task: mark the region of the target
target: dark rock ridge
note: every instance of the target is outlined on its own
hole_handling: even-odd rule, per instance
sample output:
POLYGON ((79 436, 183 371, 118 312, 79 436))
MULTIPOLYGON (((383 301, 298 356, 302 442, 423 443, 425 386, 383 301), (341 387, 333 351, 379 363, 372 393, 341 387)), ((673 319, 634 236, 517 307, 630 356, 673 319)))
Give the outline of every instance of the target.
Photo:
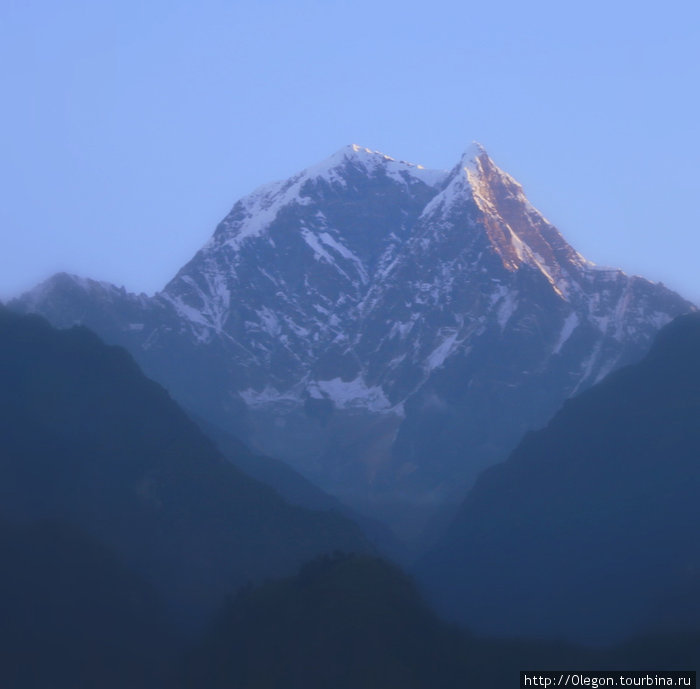
POLYGON ((12 308, 40 313, 60 327, 84 322, 109 342, 126 346, 148 374, 163 384, 187 409, 241 437, 258 452, 282 458, 326 490, 362 510, 384 517, 405 533, 414 532, 435 507, 461 498, 480 470, 504 458, 526 430, 544 425, 565 398, 587 387, 618 366, 641 358, 655 332, 673 317, 693 309, 692 305, 661 285, 611 269, 598 268, 579 255, 525 197, 519 184, 496 166, 480 146, 472 147, 451 171, 430 171, 354 145, 284 181, 264 186, 237 202, 204 247, 153 297, 132 294, 107 284, 60 273, 12 303, 12 308))
POLYGON ((527 435, 506 462, 486 470, 473 487, 443 542, 423 558, 418 575, 442 611, 479 633, 561 639, 589 643, 609 643, 644 634, 700 632, 700 501, 700 313, 680 317, 661 331, 649 355, 637 364, 616 371, 599 384, 567 402, 545 429, 527 435))

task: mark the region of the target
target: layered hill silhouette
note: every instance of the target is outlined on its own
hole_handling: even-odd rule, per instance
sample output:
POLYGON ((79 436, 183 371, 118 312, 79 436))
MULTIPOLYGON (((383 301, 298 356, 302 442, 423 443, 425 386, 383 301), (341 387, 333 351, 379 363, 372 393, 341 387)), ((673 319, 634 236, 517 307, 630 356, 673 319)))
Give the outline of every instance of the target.
MULTIPOLYGON (((587 490, 593 507, 582 515, 580 493, 562 490, 562 504, 575 506, 545 523, 556 524, 581 547, 577 529, 607 526, 589 561, 603 569, 618 600, 601 601, 571 566, 561 578, 557 606, 582 608, 581 595, 597 616, 598 631, 619 633, 601 612, 602 602, 611 616, 650 599, 646 626, 631 618, 636 630, 659 633, 606 650, 583 649, 559 641, 495 640, 466 633, 439 620, 421 600, 412 582, 394 566, 367 555, 326 555, 303 567, 297 576, 243 589, 231 597, 200 642, 180 633, 203 619, 243 583, 293 573, 302 561, 332 550, 370 550, 358 529, 338 515, 299 509, 231 466, 159 386, 145 378, 125 351, 107 346, 83 327, 58 332, 40 318, 15 315, 0 308, 0 513, 2 680, 7 687, 231 687, 382 687, 501 687, 526 668, 685 669, 697 656, 695 550, 697 511, 687 500, 696 493, 697 474, 689 468, 698 436, 685 428, 695 418, 700 372, 695 356, 700 339, 700 317, 684 318, 665 330, 645 362, 620 372, 567 405, 559 441, 579 440, 583 430, 565 416, 585 402, 587 426, 608 418, 608 426, 590 440, 602 461, 581 460, 562 473, 587 490), (643 421, 644 443, 633 444, 627 432, 613 454, 602 452, 622 425, 611 422, 622 408, 624 417, 643 421), (576 472, 604 469, 612 480, 601 494, 603 480, 584 482, 576 472), (620 569, 630 551, 638 563, 643 542, 646 569, 620 569), (638 471, 625 483, 628 467, 615 465, 616 455, 631 460, 638 471), (614 393, 606 405, 597 396, 610 388, 614 393), (659 448, 669 460, 658 467, 659 448), (611 556, 616 566, 604 570, 611 556)), ((546 607, 547 574, 539 571, 523 599, 502 586, 504 577, 470 578, 478 556, 486 569, 491 561, 474 547, 464 559, 457 522, 450 537, 458 573, 493 604, 494 598, 532 608, 532 599, 546 607)), ((567 554, 538 521, 537 511, 515 501, 532 537, 523 546, 551 566, 551 550, 567 554)), ((505 491, 497 481, 487 500, 497 510, 519 493, 530 495, 532 487, 518 474, 517 490, 505 491)), ((571 627, 559 626, 541 635, 560 638, 587 637, 586 618, 579 614, 571 627)), ((557 480, 548 453, 539 463, 557 480)), ((489 611, 509 623, 504 604, 489 611)), ((494 548, 504 520, 488 533, 494 548)), ((476 629, 484 623, 477 611, 467 623, 476 629)), ((511 551, 517 544, 501 540, 511 551)))
POLYGON ((527 435, 505 463, 486 470, 467 497, 458 516, 440 545, 422 559, 417 571, 420 579, 441 611, 481 634, 565 639, 598 645, 617 642, 646 633, 681 633, 700 629, 700 500, 700 315, 682 316, 661 331, 648 355, 639 363, 619 370, 597 385, 567 402, 545 429, 527 435))
POLYGON ((480 638, 440 621, 421 599, 412 581, 395 567, 373 557, 335 555, 306 564, 298 575, 246 590, 230 601, 197 648, 186 657, 182 689, 229 689, 357 689, 458 689, 466 686, 481 689, 500 689, 518 684, 520 670, 556 669, 565 670, 629 670, 690 669, 700 657, 700 633, 649 638, 604 650, 589 649, 558 642, 480 638))
POLYGON ((243 474, 227 461, 159 385, 146 378, 123 348, 105 346, 96 335, 81 327, 58 332, 38 316, 19 316, 0 307, 0 517, 13 524, 30 524, 40 521, 58 522, 80 530, 114 554, 115 558, 158 593, 171 617, 185 625, 203 621, 226 596, 245 583, 292 572, 304 561, 323 552, 371 550, 358 527, 339 514, 302 509, 288 504, 274 491, 243 474))

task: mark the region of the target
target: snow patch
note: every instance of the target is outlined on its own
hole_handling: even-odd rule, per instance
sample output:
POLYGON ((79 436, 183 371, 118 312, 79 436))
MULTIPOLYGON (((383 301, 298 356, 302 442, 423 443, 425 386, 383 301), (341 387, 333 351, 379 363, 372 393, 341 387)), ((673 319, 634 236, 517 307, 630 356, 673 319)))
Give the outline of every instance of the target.
POLYGON ((565 320, 557 341, 553 350, 553 354, 558 354, 563 346, 568 340, 573 332, 579 326, 579 316, 574 312, 573 312, 567 316, 565 320))
POLYGON ((455 331, 441 342, 428 356, 426 360, 426 367, 430 372, 442 365, 446 359, 454 350, 458 335, 459 334, 455 331))
POLYGON ((332 400, 338 409, 362 408, 377 412, 385 412, 394 410, 393 406, 380 386, 368 386, 360 375, 352 381, 344 381, 339 377, 329 380, 317 381, 308 387, 310 395, 315 387, 326 398, 332 400))
POLYGON ((354 264, 363 283, 367 283, 369 281, 369 277, 362 261, 351 251, 344 245, 336 240, 328 232, 321 232, 318 237, 324 244, 335 251, 341 256, 354 264))
POLYGON ((281 329, 278 316, 274 311, 266 307, 263 307, 255 312, 258 317, 261 329, 274 337, 280 333, 281 329))
POLYGON ((518 294, 505 289, 496 314, 496 318, 502 331, 517 309, 518 305, 518 294))

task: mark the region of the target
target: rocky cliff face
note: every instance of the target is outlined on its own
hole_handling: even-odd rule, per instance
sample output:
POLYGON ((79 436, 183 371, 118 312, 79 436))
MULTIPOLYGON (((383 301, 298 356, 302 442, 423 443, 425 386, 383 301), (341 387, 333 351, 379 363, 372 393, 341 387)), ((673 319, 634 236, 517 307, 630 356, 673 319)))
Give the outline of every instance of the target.
POLYGON ((350 146, 288 180, 264 186, 236 203, 209 241, 161 292, 152 297, 132 295, 111 285, 59 274, 13 303, 15 309, 40 312, 60 327, 84 322, 108 341, 126 346, 150 375, 165 385, 181 403, 202 416, 241 435, 253 448, 282 458, 330 492, 409 531, 416 527, 400 515, 423 516, 442 504, 460 498, 482 468, 503 459, 527 429, 543 425, 566 397, 593 384, 614 368, 640 358, 656 331, 673 317, 694 307, 662 286, 617 270, 598 268, 579 255, 525 197, 520 186, 475 145, 451 171, 430 171, 357 146, 350 146))

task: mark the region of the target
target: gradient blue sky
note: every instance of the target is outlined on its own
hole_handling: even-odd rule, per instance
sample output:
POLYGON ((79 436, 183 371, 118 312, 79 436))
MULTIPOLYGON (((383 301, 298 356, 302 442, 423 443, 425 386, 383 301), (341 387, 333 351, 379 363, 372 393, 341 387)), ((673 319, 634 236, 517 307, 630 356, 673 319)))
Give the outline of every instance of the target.
POLYGON ((347 143, 357 143, 430 167, 450 168, 473 139, 482 142, 498 164, 519 179, 531 199, 589 259, 659 280, 700 302, 700 138, 700 10, 695 2, 481 2, 365 0, 316 0, 239 2, 156 0, 148 2, 3 0, 0 4, 0 72, 3 106, 0 110, 0 298, 8 298, 60 269, 111 281, 135 291, 155 292, 203 244, 236 199, 260 184, 284 177, 325 157, 347 143))

